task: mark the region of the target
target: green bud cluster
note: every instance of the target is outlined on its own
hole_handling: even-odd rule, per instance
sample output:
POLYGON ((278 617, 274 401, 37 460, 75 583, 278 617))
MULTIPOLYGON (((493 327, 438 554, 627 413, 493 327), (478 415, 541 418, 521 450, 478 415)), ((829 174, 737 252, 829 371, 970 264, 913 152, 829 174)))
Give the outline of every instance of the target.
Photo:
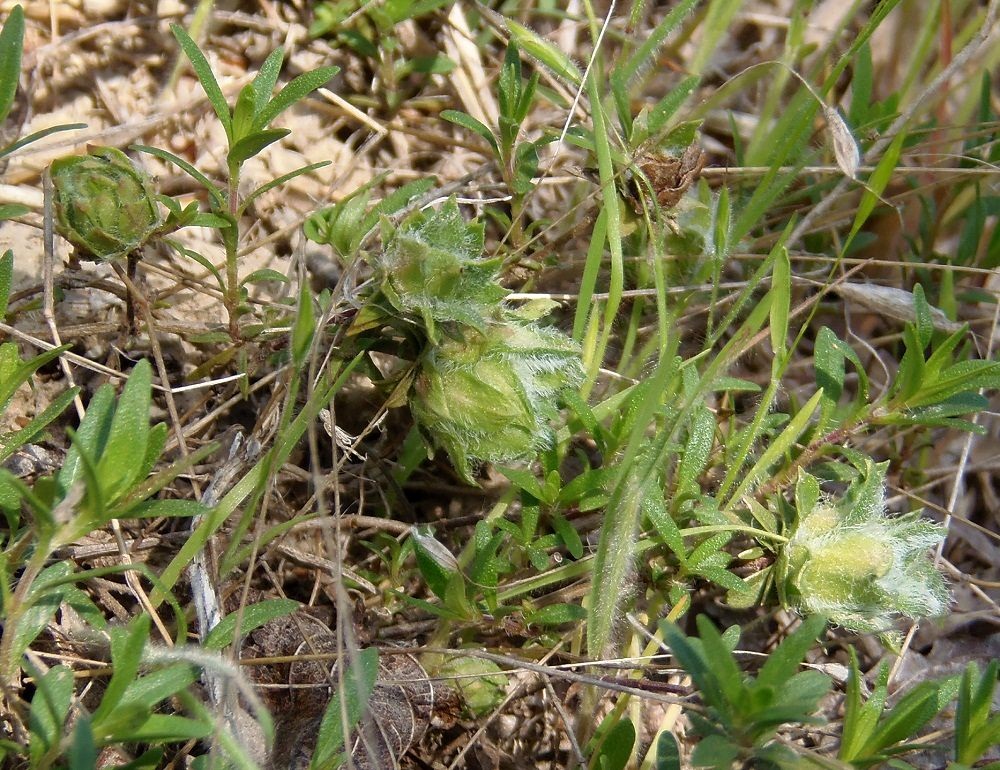
POLYGON ((385 251, 374 262, 381 292, 396 311, 424 329, 427 340, 410 393, 410 407, 431 448, 444 449, 463 478, 473 484, 472 467, 479 462, 503 463, 528 459, 552 442, 549 422, 556 414, 556 398, 561 391, 578 386, 583 377, 579 348, 566 334, 535 324, 540 313, 529 307, 517 314, 503 303, 507 292, 498 284, 500 262, 483 258, 483 226, 465 223, 454 200, 447 201, 439 211, 412 216, 387 238, 385 251))
MULTIPOLYGON (((887 465, 867 461, 867 467, 841 500, 816 499, 811 510, 799 511, 798 525, 777 562, 777 578, 786 604, 806 614, 820 614, 848 629, 864 633, 885 633, 898 616, 913 618, 941 616, 949 605, 949 592, 942 577, 928 557, 928 551, 940 544, 944 536, 944 528, 920 518, 918 512, 902 516, 888 516, 884 506, 885 476, 887 465)), ((818 486, 816 480, 803 473, 811 484, 818 486)))
POLYGON ((51 166, 57 230, 86 257, 97 260, 111 260, 120 258, 142 247, 163 223, 147 177, 122 151, 110 147, 92 148, 88 155, 59 158, 51 166))

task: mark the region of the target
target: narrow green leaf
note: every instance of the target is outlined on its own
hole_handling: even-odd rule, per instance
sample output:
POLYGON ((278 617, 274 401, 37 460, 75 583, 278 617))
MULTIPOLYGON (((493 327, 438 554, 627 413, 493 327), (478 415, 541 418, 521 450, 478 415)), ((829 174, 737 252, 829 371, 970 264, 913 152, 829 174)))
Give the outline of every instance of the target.
POLYGON ((331 161, 323 161, 301 167, 267 182, 258 187, 243 199, 241 203, 241 211, 245 211, 250 204, 257 198, 273 189, 277 188, 298 177, 330 165, 331 161))
POLYGON ((580 71, 568 56, 549 42, 530 29, 509 19, 506 22, 512 38, 517 44, 520 49, 572 85, 579 86, 582 81, 582 75, 580 71))
POLYGON ((19 139, 11 144, 0 149, 0 159, 15 152, 19 149, 41 139, 56 133, 86 128, 88 124, 80 123, 66 124, 48 127, 32 133, 19 139))
POLYGON ((111 500, 127 491, 132 484, 140 480, 136 473, 141 469, 136 461, 137 457, 145 457, 150 433, 151 382, 152 374, 151 366, 148 360, 143 359, 134 367, 127 380, 120 397, 110 427, 107 442, 99 459, 96 470, 101 488, 107 499, 111 500))
POLYGON ((921 683, 908 692, 885 716, 870 737, 861 754, 862 758, 876 755, 880 752, 914 736, 947 705, 957 690, 960 683, 960 677, 953 677, 942 681, 929 681, 921 683))
POLYGON ((254 111, 255 116, 261 113, 271 96, 278 79, 283 63, 284 49, 279 46, 266 59, 252 82, 253 89, 255 94, 254 111))
POLYGON ((770 335, 772 348, 776 362, 782 361, 787 355, 787 342, 791 288, 791 273, 790 262, 787 248, 781 247, 778 251, 773 267, 771 292, 773 296, 771 304, 770 323, 770 335))
POLYGON ((433 593, 443 600, 446 596, 449 583, 454 575, 460 575, 458 563, 453 554, 428 531, 423 531, 417 528, 412 528, 411 535, 418 568, 433 593))
POLYGON ((705 703, 717 709, 725 709, 726 705, 714 668, 705 658, 700 647, 692 643, 698 641, 687 638, 674 623, 663 621, 661 627, 666 644, 670 647, 671 653, 680 666, 690 675, 705 703))
POLYGON ((812 616, 803 621, 799 628, 782 642, 777 649, 768 656, 754 683, 754 688, 772 688, 777 690, 796 673, 806 654, 814 645, 818 637, 826 629, 826 619, 819 616, 812 616))
POLYGON ((671 9, 648 35, 641 45, 636 49, 616 74, 626 85, 630 85, 640 71, 650 66, 650 62, 655 59, 655 54, 665 42, 668 37, 692 11, 697 4, 698 0, 682 0, 671 9))
POLYGON ((11 291, 13 275, 13 251, 9 249, 0 258, 0 321, 5 321, 10 291, 11 291))
POLYGON ((254 110, 255 94, 252 83, 248 83, 240 91, 233 109, 232 122, 233 135, 231 141, 231 146, 253 133, 254 110))
POLYGON ((181 25, 172 24, 170 28, 173 34, 190 63, 229 139, 233 141, 232 120, 228 104, 208 61, 196 43, 181 25))
POLYGON ((130 149, 152 155, 176 166, 186 172, 206 189, 212 197, 217 208, 224 208, 225 202, 222 190, 191 164, 182 158, 168 151, 145 145, 133 144, 130 149))
POLYGON ((629 762, 636 737, 635 727, 627 717, 619 717, 617 722, 607 730, 599 751, 598 759, 601 770, 624 770, 629 762))
POLYGON ((71 747, 68 753, 69 757, 69 770, 92 770, 98 766, 98 753, 92 729, 92 721, 89 714, 81 714, 77 719, 73 730, 71 747))
POLYGON ((231 164, 240 165, 250 158, 255 156, 268 146, 282 139, 291 133, 291 129, 265 129, 237 139, 227 155, 227 162, 231 164))
POLYGON ((31 733, 30 754, 35 763, 46 753, 59 743, 72 700, 74 681, 72 672, 66 665, 56 665, 35 681, 35 693, 32 699, 29 717, 29 728, 31 733))
POLYGON ((197 720, 186 717, 168 714, 152 714, 140 725, 128 731, 126 735, 120 736, 119 740, 131 742, 179 742, 200 740, 213 734, 217 727, 209 720, 197 720))
POLYGON ((717 707, 732 710, 740 706, 745 696, 746 686, 743 680, 743 676, 728 646, 710 618, 704 615, 698 615, 696 621, 704 659, 711 662, 713 678, 717 681, 718 690, 723 699, 717 707))
POLYGON ((149 712, 159 704, 193 684, 198 678, 200 669, 187 663, 178 663, 151 672, 134 680, 126 689, 120 702, 118 708, 127 708, 136 707, 149 712))
POLYGON ((85 416, 72 436, 72 441, 57 477, 60 486, 64 494, 81 477, 82 469, 81 452, 93 459, 106 442, 114 407, 114 387, 106 383, 99 388, 89 402, 85 416))
POLYGON ((741 499, 743 495, 752 490, 768 472, 771 466, 786 452, 790 450, 806 428, 811 417, 819 405, 823 395, 823 391, 819 389, 799 411, 782 432, 765 451, 731 496, 727 508, 741 499))
POLYGON ((113 718, 114 713, 121 705, 126 692, 136 679, 145 646, 149 639, 151 620, 150 615, 140 614, 131 621, 128 628, 112 627, 108 629, 110 637, 113 672, 105 690, 100 704, 93 714, 94 731, 100 736, 103 732, 104 723, 113 718))
POLYGON ((0 124, 4 121, 10 112, 13 104, 19 81, 23 48, 23 40, 25 27, 23 10, 19 4, 14 6, 8 15, 0 32, 0 124))
POLYGON ((905 130, 901 130, 886 149, 867 182, 867 187, 858 206, 855 218, 850 232, 842 250, 846 253, 852 241, 871 214, 888 184, 898 164, 905 139, 907 135, 905 130))
POLYGON ((291 333, 291 348, 293 364, 299 370, 305 365, 316 328, 314 307, 312 295, 307 282, 303 282, 300 288, 296 318, 291 333))
POLYGON ((572 622, 578 622, 586 618, 586 610, 578 604, 559 603, 546 606, 526 615, 525 620, 529 625, 554 626, 572 622))
POLYGON ((316 89, 322 87, 339 72, 340 68, 336 66, 327 66, 299 75, 289 83, 269 102, 258 112, 254 125, 255 129, 262 130, 284 111, 316 89))
POLYGON ((689 96, 693 93, 700 83, 700 78, 695 75, 689 75, 676 86, 651 109, 648 119, 648 128, 651 135, 655 137, 661 133, 668 125, 670 120, 689 96))
POLYGON ((696 494, 700 491, 699 477, 706 468, 715 439, 716 418, 710 409, 703 403, 695 407, 688 429, 688 436, 677 474, 677 495, 696 494))
POLYGON ((23 216, 31 212, 31 208, 25 205, 13 203, 7 204, 0 204, 0 221, 7 220, 23 216))
POLYGON ((271 621, 295 612, 300 606, 298 602, 288 599, 281 598, 263 600, 255 604, 249 605, 243 608, 242 612, 232 612, 225 616, 209 633, 202 644, 207 649, 220 650, 232 644, 236 636, 236 623, 240 619, 240 636, 243 636, 271 621))
POLYGON ((286 284, 290 282, 288 277, 284 274, 276 270, 269 268, 264 268, 255 270, 246 276, 240 281, 240 285, 253 284, 271 282, 285 283, 286 284))
POLYGON ((316 746, 309 770, 339 766, 340 762, 335 762, 335 757, 345 746, 347 738, 364 713, 376 682, 378 671, 378 651, 374 648, 366 648, 359 653, 343 674, 342 686, 334 695, 326 709, 319 728, 316 746))
POLYGON ((497 140, 490 128, 472 116, 460 111, 448 109, 441 112, 440 117, 473 132, 481 137, 488 142, 498 157, 500 154, 500 148, 497 140))
POLYGON ((205 514, 209 509, 201 503, 195 500, 169 499, 146 501, 130 507, 122 511, 116 511, 116 518, 127 519, 143 519, 183 517, 191 517, 205 514))

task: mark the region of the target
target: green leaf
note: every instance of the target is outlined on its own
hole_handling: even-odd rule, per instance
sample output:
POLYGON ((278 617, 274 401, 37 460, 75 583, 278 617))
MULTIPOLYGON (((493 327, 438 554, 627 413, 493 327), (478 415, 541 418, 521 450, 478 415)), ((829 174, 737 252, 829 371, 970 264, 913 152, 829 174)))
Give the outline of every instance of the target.
POLYGON ((657 51, 662 47, 670 33, 676 29, 686 16, 690 14, 697 4, 698 0, 683 0, 672 7, 669 11, 622 66, 616 69, 614 77, 623 81, 626 85, 630 85, 640 71, 648 67, 650 62, 654 60, 657 51))
POLYGON ((195 741, 211 736, 216 729, 215 723, 205 720, 198 720, 170 714, 152 714, 138 726, 128 731, 127 735, 120 736, 119 740, 126 740, 130 742, 174 742, 195 741))
POLYGON ((473 132, 487 141, 490 145, 498 157, 500 156, 500 148, 497 139, 490 128, 474 117, 463 112, 449 109, 441 112, 440 117, 473 132))
POLYGON ((216 208, 221 209, 225 207, 225 201, 222 191, 200 171, 187 161, 171 152, 154 147, 140 144, 133 144, 130 149, 152 155, 174 165, 186 172, 206 189, 212 197, 216 208))
POLYGON ((512 38, 520 49, 572 85, 579 86, 582 82, 582 74, 570 58, 563 52, 533 31, 507 18, 506 23, 512 38))
POLYGON ((729 507, 739 500, 767 475, 771 467, 785 452, 790 451, 800 436, 804 432, 811 417, 819 405, 823 395, 823 391, 819 389, 799 411, 782 432, 767 448, 730 497, 729 507))
POLYGON ((682 770, 680 749, 676 738, 670 730, 664 729, 659 735, 656 741, 656 762, 654 770, 682 770))
POLYGON ((305 364, 316 329, 315 316, 312 294, 309 288, 308 282, 304 281, 300 288, 296 318, 291 331, 291 349, 293 365, 300 370, 305 364))
POLYGON ((322 87, 339 72, 340 68, 336 66, 326 66, 297 76, 280 91, 274 99, 267 103, 265 107, 258 112, 254 124, 254 129, 261 130, 267 126, 285 110, 318 88, 322 87))
POLYGON ((578 604, 559 603, 547 606, 526 614, 525 621, 530 625, 555 626, 583 620, 586 616, 586 610, 578 604))
POLYGON ((0 221, 11 219, 25 215, 31 212, 31 208, 25 205, 16 203, 10 203, 8 204, 0 204, 0 221))
POLYGON ((113 673, 97 709, 93 714, 94 731, 98 735, 103 735, 115 713, 123 703, 126 691, 135 683, 145 646, 149 640, 149 632, 152 618, 146 614, 139 614, 131 621, 128 628, 110 627, 108 631, 110 638, 113 673))
POLYGON ((4 121, 12 108, 19 81, 23 48, 23 39, 25 30, 23 10, 19 4, 13 7, 4 23, 3 27, 0 31, 0 124, 4 121))
POLYGON ((98 752, 92 729, 92 721, 89 714, 80 714, 73 729, 71 747, 68 752, 69 758, 69 770, 94 770, 98 765, 98 752))
POLYGON ((784 640, 774 652, 769 655, 753 684, 753 688, 772 688, 778 691, 794 676, 809 650, 826 627, 826 619, 819 616, 813 616, 804 620, 798 629, 784 640))
POLYGON ((176 517, 191 517, 205 514, 209 510, 205 505, 195 500, 169 499, 146 501, 129 507, 123 511, 117 512, 117 518, 128 519, 146 519, 176 517))
POLYGON ((304 166, 287 173, 265 183, 253 191, 243 199, 240 205, 241 211, 245 211, 252 202, 262 195, 300 176, 330 165, 331 161, 323 161, 304 166))
POLYGON ((227 163, 235 165, 240 165, 250 158, 255 156, 268 146, 280 140, 291 133, 291 129, 266 129, 248 135, 237 140, 230 150, 227 156, 227 163))
POLYGON ((240 285, 270 282, 289 283, 289 278, 284 274, 276 270, 269 268, 264 268, 253 271, 240 281, 240 285))
POLYGON ((846 253, 852 241, 873 211, 881 195, 884 191, 892 177, 900 158, 901 153, 907 134, 905 130, 900 130, 886 149, 867 182, 867 187, 858 206, 853 225, 843 247, 843 252, 846 253))
POLYGON ((943 680, 923 682, 912 689, 896 704, 880 723, 871 736, 865 748, 865 756, 871 756, 915 735, 948 704, 957 692, 960 684, 960 677, 951 677, 943 680))
POLYGON ((186 663, 177 663, 144 675, 135 680, 128 686, 119 702, 118 708, 129 708, 136 707, 149 711, 197 681, 199 674, 198 667, 186 663))
POLYGON ((723 770, 727 770, 732 767, 734 762, 739 754, 739 748, 728 739, 720 735, 713 734, 705 737, 698 743, 691 755, 691 764, 695 766, 706 766, 723 770))
POLYGON ((208 61, 196 43, 180 25, 171 24, 171 31, 188 59, 230 141, 233 141, 232 120, 228 104, 208 61))
POLYGON ((77 429, 72 435, 72 441, 57 477, 61 490, 65 494, 75 482, 81 478, 82 470, 82 455, 86 455, 93 460, 101 450, 107 440, 114 408, 114 387, 106 383, 99 388, 91 399, 84 418, 77 429))
POLYGON ((232 119, 233 135, 231 141, 233 145, 253 133, 254 108, 255 94, 252 83, 248 83, 239 92, 233 112, 232 119))
POLYGON ((607 731, 601 744, 598 756, 598 767, 602 770, 624 770, 629 763, 636 736, 635 728, 630 719, 621 716, 616 723, 607 731))
POLYGON ((294 600, 280 598, 263 600, 243 608, 242 612, 232 612, 225 616, 209 633, 202 644, 206 649, 220 650, 232 644, 236 637, 236 625, 239 620, 241 637, 271 621, 295 612, 301 605, 294 600))
POLYGON ((21 612, 15 629, 9 630, 5 626, 4 633, 14 633, 14 639, 10 652, 10 661, 20 661, 23 654, 48 625, 62 602, 63 592, 59 586, 49 588, 45 585, 48 581, 70 575, 73 570, 67 562, 59 562, 40 572, 27 598, 28 606, 21 612))
MULTIPOLYGON (((692 640, 685 636, 675 624, 663 621, 661 627, 665 642, 670 647, 671 653, 678 663, 690 676, 705 703, 717 709, 725 709, 726 702, 713 666, 708 663, 701 651, 700 645, 694 645, 699 640, 692 640)), ((731 658, 727 649, 725 655, 731 658)))
POLYGON ((54 399, 24 427, 11 434, 0 434, 0 462, 4 461, 18 448, 36 439, 52 421, 56 419, 69 405, 80 391, 80 387, 74 387, 61 393, 54 399))
POLYGON ((0 149, 0 159, 13 153, 19 149, 29 144, 56 133, 86 128, 88 124, 80 123, 52 126, 32 133, 0 149))
POLYGON ((107 500, 112 500, 128 491, 131 485, 142 479, 138 477, 141 467, 136 461, 136 457, 145 457, 150 434, 151 381, 152 371, 148 360, 143 359, 134 367, 127 380, 120 397, 110 427, 107 442, 99 459, 96 470, 102 490, 107 500))
POLYGON ((378 671, 378 651, 374 648, 366 648, 359 653, 343 674, 342 687, 337 690, 324 713, 319 729, 316 746, 310 766, 310 770, 334 768, 341 764, 336 755, 341 752, 351 731, 364 713, 376 682, 378 671))
POLYGON ((254 111, 255 116, 261 113, 271 96, 282 68, 284 51, 279 45, 266 59, 252 82, 252 86, 255 94, 254 111))
POLYGON ((73 673, 67 666, 57 665, 35 680, 35 693, 32 699, 29 717, 29 728, 32 736, 29 749, 32 761, 37 763, 41 757, 59 743, 72 701, 74 685, 73 673))
POLYGON ((706 468, 715 439, 716 417, 705 404, 699 404, 694 410, 688 428, 688 436, 677 474, 677 495, 694 495, 700 492, 699 478, 706 468))
POLYGON ((433 593, 443 600, 446 596, 449 582, 456 575, 460 575, 458 563, 453 554, 430 533, 429 529, 414 528, 410 531, 418 568, 433 593))
POLYGON ((779 249, 773 265, 771 293, 772 297, 770 317, 770 339, 776 365, 780 366, 787 354, 787 340, 790 304, 791 282, 791 268, 787 249, 783 246, 779 249))
POLYGON ((930 344, 934 331, 934 322, 930 307, 925 295, 922 285, 918 283, 914 286, 912 294, 913 298, 913 305, 916 318, 915 322, 918 338, 924 347, 930 344))

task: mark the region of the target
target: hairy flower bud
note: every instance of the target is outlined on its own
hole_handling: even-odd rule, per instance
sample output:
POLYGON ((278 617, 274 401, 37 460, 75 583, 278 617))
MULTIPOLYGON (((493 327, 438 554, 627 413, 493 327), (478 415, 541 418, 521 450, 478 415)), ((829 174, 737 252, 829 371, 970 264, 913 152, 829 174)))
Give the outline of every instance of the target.
POLYGON ((56 226, 60 234, 76 246, 84 256, 97 260, 110 260, 122 257, 140 248, 163 223, 147 178, 122 151, 109 147, 92 148, 88 155, 63 157, 52 162, 51 173, 55 195, 56 226))
POLYGON ((471 465, 474 461, 505 462, 527 459, 551 442, 548 421, 555 413, 555 398, 560 390, 578 385, 582 376, 578 350, 571 340, 558 332, 512 321, 492 326, 484 334, 469 332, 463 341, 449 340, 428 351, 414 385, 411 407, 416 420, 435 446, 445 449, 464 478, 472 484, 471 465))
POLYGON ((807 614, 820 614, 851 630, 862 632, 886 632, 897 615, 913 618, 941 615, 946 611, 949 600, 948 590, 941 576, 927 557, 927 551, 940 543, 944 533, 938 525, 921 519, 918 514, 890 517, 884 510, 884 491, 886 464, 870 463, 841 501, 817 500, 811 510, 800 511, 798 525, 776 564, 779 586, 787 604, 807 614))

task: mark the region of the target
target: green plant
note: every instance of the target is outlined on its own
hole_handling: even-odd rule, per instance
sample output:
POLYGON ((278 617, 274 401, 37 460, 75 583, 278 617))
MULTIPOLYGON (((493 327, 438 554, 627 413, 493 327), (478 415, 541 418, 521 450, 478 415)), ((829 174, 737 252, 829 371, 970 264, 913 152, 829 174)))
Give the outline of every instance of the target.
MULTIPOLYGON (((284 53, 280 47, 269 55, 252 81, 241 90, 233 107, 229 106, 206 57, 182 27, 174 24, 171 29, 200 82, 226 134, 228 145, 226 156, 226 185, 216 185, 206 175, 178 156, 161 149, 140 145, 135 148, 176 165, 205 188, 209 196, 209 215, 198 217, 197 224, 218 227, 225 248, 226 256, 225 274, 221 274, 205 258, 186 248, 178 247, 180 252, 194 259, 212 273, 218 283, 228 318, 228 332, 234 343, 241 339, 239 318, 250 310, 245 301, 245 285, 254 275, 240 277, 238 251, 241 238, 241 219, 248 206, 261 195, 297 177, 327 165, 319 163, 300 168, 261 185, 244 196, 240 190, 240 172, 245 162, 290 133, 290 129, 271 128, 271 123, 286 110, 332 78, 340 68, 331 66, 300 74, 272 97, 281 69, 284 53)), ((174 205, 171 212, 180 214, 174 205)), ((168 198, 162 201, 170 207, 168 198)))
POLYGON ((409 55, 399 29, 408 22, 420 22, 448 5, 447 0, 392 0, 376 5, 355 0, 336 0, 317 3, 314 9, 314 20, 309 29, 309 34, 314 37, 326 37, 339 46, 345 46, 362 59, 370 62, 374 71, 372 79, 380 84, 378 91, 368 96, 358 95, 354 100, 366 106, 370 104, 384 105, 392 115, 434 75, 443 75, 452 71, 456 64, 444 55, 409 55))
MULTIPOLYGON (((887 708, 889 666, 884 664, 880 667, 874 689, 866 701, 861 696, 861 675, 855 654, 852 649, 850 675, 848 679, 844 713, 844 724, 838 758, 857 768, 866 768, 878 765, 898 755, 922 747, 918 744, 906 743, 913 738, 956 697, 960 686, 960 678, 956 676, 940 680, 924 681, 907 691, 891 708, 887 708)), ((904 763, 895 762, 896 767, 911 767, 904 763)))
POLYGON ((813 723, 817 721, 812 715, 820 699, 830 688, 830 678, 815 670, 798 671, 805 654, 825 627, 825 620, 817 616, 806 621, 771 653, 755 677, 742 673, 732 653, 739 633, 720 635, 708 618, 700 615, 697 619, 699 638, 686 637, 673 624, 664 627, 664 638, 676 660, 691 677, 703 702, 704 712, 692 711, 690 715, 700 739, 690 760, 694 766, 729 769, 737 761, 744 767, 777 768, 795 760, 795 755, 791 749, 774 740, 775 733, 784 725, 790 723, 813 723))

